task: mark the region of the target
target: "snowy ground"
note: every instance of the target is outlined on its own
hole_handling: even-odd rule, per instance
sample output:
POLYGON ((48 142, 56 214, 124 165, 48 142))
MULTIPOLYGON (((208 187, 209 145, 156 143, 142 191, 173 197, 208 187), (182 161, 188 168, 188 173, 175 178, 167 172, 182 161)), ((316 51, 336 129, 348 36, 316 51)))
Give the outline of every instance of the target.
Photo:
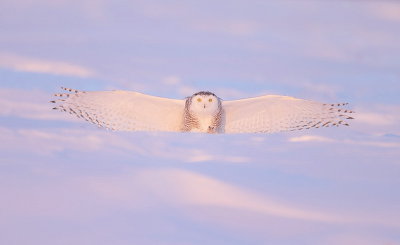
POLYGON ((184 1, 72 1, 7 1, 0 2, 0 218, 0 244, 258 244, 400 244, 400 27, 400 4, 393 1, 234 1, 184 1), (173 98, 182 98, 202 89, 211 90, 224 99, 234 99, 274 93, 327 102, 348 102, 357 113, 351 127, 335 128, 276 134, 213 135, 169 133, 130 133, 106 131, 51 109, 52 105, 47 103, 60 86, 89 90, 124 89, 173 98))

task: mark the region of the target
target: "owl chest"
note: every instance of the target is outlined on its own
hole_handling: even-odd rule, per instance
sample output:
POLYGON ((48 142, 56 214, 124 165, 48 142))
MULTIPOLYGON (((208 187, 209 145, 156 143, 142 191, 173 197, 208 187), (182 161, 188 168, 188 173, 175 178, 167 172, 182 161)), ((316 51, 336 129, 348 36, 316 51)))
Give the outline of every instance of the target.
POLYGON ((207 132, 212 125, 213 119, 213 117, 211 116, 201 116, 197 118, 198 127, 197 127, 200 132, 207 132))

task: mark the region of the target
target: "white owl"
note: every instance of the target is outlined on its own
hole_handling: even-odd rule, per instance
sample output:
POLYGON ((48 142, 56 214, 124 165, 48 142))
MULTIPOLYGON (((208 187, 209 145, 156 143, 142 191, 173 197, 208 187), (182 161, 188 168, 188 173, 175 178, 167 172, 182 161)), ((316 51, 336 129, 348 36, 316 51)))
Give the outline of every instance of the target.
POLYGON ((224 101, 211 92, 199 92, 182 100, 164 98, 152 96, 130 91, 109 91, 87 92, 63 88, 68 93, 54 94, 61 99, 50 101, 58 104, 54 109, 64 111, 90 122, 109 129, 127 131, 159 131, 182 132, 227 133, 271 133, 343 125, 348 126, 347 119, 354 119, 350 116, 354 111, 342 108, 348 103, 326 104, 286 96, 270 95, 238 100, 224 101))

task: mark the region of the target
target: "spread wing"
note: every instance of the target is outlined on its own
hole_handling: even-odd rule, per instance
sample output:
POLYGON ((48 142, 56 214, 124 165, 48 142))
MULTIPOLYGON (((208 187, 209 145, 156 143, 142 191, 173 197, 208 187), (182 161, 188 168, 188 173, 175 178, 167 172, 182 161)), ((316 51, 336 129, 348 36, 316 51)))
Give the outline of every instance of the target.
POLYGON ((343 108, 348 103, 334 104, 326 104, 284 96, 271 95, 264 96, 246 99, 230 101, 224 101, 223 106, 225 113, 225 125, 224 129, 225 133, 254 133, 258 132, 267 133, 271 133, 283 131, 289 131, 343 125, 348 126, 347 119, 354 119, 349 115, 354 112, 343 108))
POLYGON ((103 127, 115 130, 130 131, 181 131, 183 119, 184 104, 184 100, 177 100, 151 96, 135 92, 127 91, 110 91, 86 92, 62 88, 68 92, 54 95, 61 98, 52 102, 58 104, 52 109, 56 109, 67 112, 85 120, 103 127))

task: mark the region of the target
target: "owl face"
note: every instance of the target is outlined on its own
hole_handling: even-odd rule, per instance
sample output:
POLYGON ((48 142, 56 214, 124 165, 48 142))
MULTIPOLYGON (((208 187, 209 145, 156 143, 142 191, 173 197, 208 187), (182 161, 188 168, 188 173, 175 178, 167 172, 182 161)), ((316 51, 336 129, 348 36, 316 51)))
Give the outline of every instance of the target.
POLYGON ((219 111, 220 106, 220 102, 218 97, 214 94, 210 92, 199 92, 193 95, 192 95, 191 99, 190 110, 193 112, 197 114, 207 114, 212 115, 219 111))

